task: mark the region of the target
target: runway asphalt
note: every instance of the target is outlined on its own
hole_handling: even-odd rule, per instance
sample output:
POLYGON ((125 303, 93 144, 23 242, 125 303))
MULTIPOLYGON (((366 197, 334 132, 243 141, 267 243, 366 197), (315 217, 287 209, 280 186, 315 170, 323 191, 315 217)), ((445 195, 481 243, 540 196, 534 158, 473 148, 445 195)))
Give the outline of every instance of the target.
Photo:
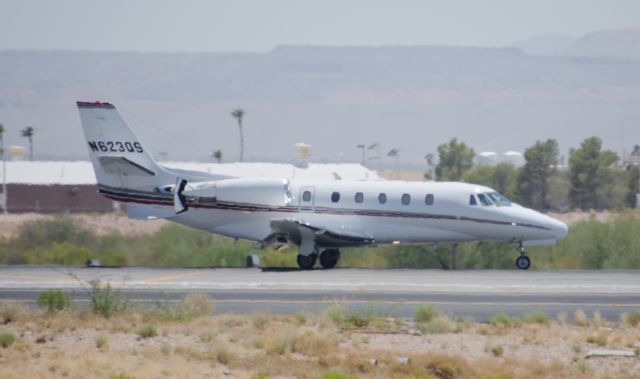
POLYGON ((49 288, 57 288, 69 293, 77 303, 83 304, 89 301, 89 281, 96 279, 109 283, 135 303, 144 306, 154 306, 159 301, 177 302, 188 292, 205 292, 212 298, 216 313, 272 312, 277 313, 318 312, 337 302, 352 308, 376 307, 380 312, 411 319, 418 304, 426 303, 436 304, 446 313, 461 319, 468 318, 478 321, 489 321, 492 316, 501 312, 516 316, 540 309, 553 317, 562 312, 571 317, 578 308, 590 314, 598 309, 606 319, 618 321, 621 313, 640 309, 640 271, 507 271, 489 270, 477 271, 333 269, 308 271, 268 269, 165 269, 134 267, 112 268, 93 268, 58 266, 0 266, 0 298, 21 300, 33 305, 39 293, 49 288))

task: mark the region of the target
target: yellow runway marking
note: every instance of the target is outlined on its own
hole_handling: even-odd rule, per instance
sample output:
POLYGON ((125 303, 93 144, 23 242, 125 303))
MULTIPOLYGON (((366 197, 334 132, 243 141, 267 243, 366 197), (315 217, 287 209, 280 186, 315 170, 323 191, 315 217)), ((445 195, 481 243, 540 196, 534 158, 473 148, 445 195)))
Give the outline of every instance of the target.
POLYGON ((201 272, 188 272, 186 273, 171 275, 166 275, 162 276, 143 279, 137 280, 139 282, 148 283, 152 283, 169 281, 174 279, 178 279, 197 276, 204 274, 201 272))

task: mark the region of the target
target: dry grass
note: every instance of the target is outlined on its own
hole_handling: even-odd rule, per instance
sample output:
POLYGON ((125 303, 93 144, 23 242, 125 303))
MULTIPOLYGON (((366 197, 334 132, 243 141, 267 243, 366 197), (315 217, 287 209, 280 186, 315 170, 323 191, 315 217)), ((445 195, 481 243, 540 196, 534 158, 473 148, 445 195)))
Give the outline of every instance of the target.
POLYGON ((438 312, 417 324, 365 311, 351 315, 345 307, 325 314, 287 315, 258 314, 250 315, 211 315, 209 300, 194 303, 206 305, 192 308, 203 310, 199 316, 187 319, 165 319, 132 309, 107 319, 88 312, 69 310, 52 314, 38 310, 26 312, 20 304, 10 304, 10 321, 0 327, 0 332, 14 335, 16 340, 5 348, 0 348, 1 378, 41 377, 84 378, 133 377, 138 379, 164 377, 197 378, 220 377, 249 378, 448 378, 452 379, 481 378, 493 379, 518 378, 638 378, 637 359, 584 359, 587 352, 597 346, 634 348, 640 338, 640 330, 629 322, 607 323, 596 314, 584 325, 553 321, 539 313, 529 317, 529 323, 498 315, 492 324, 454 321, 438 312), (138 332, 152 324, 156 332, 154 338, 141 338, 138 332), (383 321, 385 328, 373 327, 383 321), (356 327, 362 320, 367 320, 362 327, 356 327), (424 333, 415 332, 422 327, 424 333))
POLYGON ((580 309, 575 312, 574 316, 576 323, 580 326, 585 327, 589 325, 589 321, 588 317, 584 311, 580 309))

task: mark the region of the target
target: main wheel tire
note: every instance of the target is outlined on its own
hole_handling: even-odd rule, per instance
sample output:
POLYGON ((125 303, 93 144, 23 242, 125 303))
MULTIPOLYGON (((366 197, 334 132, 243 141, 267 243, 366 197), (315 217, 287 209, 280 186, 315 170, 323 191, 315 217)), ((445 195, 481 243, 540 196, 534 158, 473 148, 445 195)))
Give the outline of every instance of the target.
POLYGON ((299 254, 297 257, 297 262, 300 268, 304 270, 309 270, 313 269, 317 259, 317 254, 314 253, 307 256, 299 254))
POLYGON ((530 269, 529 268, 531 264, 529 257, 522 255, 523 256, 519 256, 516 260, 516 265, 519 269, 524 270, 530 269))
POLYGON ((337 263, 340 258, 340 254, 339 250, 335 249, 328 249, 323 251, 320 255, 320 262, 322 267, 326 269, 330 269, 335 267, 337 263))

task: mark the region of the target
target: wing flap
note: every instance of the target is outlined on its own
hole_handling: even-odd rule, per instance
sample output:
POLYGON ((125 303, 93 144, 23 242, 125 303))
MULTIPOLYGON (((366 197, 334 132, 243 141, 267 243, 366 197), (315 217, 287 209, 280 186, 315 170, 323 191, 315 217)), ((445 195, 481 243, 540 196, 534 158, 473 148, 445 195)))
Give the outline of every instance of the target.
POLYGON ((312 224, 303 220, 289 218, 283 219, 271 220, 270 225, 273 233, 269 237, 278 236, 284 236, 292 243, 299 245, 302 240, 303 230, 312 232, 314 236, 315 241, 318 246, 329 247, 364 246, 374 244, 375 240, 371 234, 363 232, 352 230, 329 228, 319 225, 312 224))

